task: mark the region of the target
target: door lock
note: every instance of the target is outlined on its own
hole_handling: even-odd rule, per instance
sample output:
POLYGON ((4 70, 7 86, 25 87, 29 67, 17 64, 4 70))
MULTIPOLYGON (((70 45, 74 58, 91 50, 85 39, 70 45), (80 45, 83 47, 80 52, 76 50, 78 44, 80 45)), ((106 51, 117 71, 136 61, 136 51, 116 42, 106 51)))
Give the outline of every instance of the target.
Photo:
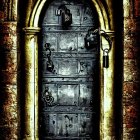
POLYGON ((59 6, 61 7, 58 8, 58 10, 56 10, 56 16, 61 16, 61 23, 64 28, 65 28, 71 25, 72 23, 72 15, 69 9, 63 4, 59 6))

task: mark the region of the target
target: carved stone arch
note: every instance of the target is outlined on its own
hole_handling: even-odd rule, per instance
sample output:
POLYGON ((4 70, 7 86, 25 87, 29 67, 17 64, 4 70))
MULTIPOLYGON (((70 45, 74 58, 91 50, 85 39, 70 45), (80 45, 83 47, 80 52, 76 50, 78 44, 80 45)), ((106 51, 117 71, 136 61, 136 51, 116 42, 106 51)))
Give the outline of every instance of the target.
MULTIPOLYGON (((47 4, 48 0, 38 0, 33 8, 32 12, 26 17, 29 26, 24 28, 25 34, 25 44, 24 48, 25 60, 25 79, 24 83, 25 105, 25 116, 24 139, 27 140, 35 140, 39 139, 38 128, 39 124, 38 123, 38 32, 40 31, 39 22, 40 15, 43 8, 45 4, 47 4)), ((112 48, 109 54, 109 68, 103 68, 102 61, 103 53, 101 49, 100 50, 100 91, 99 89, 100 95, 100 140, 109 140, 114 139, 114 128, 113 119, 114 115, 112 105, 113 107, 114 81, 114 42, 113 40, 112 47, 112 48)), ((113 20, 108 17, 108 15, 102 2, 98 0, 92 0, 98 14, 99 18, 100 27, 101 29, 106 31, 109 36, 113 37, 115 32, 110 29, 113 29, 113 24, 109 22, 113 20)), ((104 47, 107 43, 105 39, 103 37, 102 42, 102 44, 104 47)))
MULTIPOLYGON (((104 6, 102 2, 98 0, 92 0, 93 3, 95 7, 99 17, 100 27, 105 30, 110 30, 110 25, 109 18, 107 12, 109 11, 106 11, 104 6)), ((48 0, 38 0, 35 5, 32 11, 32 13, 30 17, 31 17, 29 20, 29 26, 32 27, 39 27, 39 20, 41 12, 45 4, 47 4, 48 0)))

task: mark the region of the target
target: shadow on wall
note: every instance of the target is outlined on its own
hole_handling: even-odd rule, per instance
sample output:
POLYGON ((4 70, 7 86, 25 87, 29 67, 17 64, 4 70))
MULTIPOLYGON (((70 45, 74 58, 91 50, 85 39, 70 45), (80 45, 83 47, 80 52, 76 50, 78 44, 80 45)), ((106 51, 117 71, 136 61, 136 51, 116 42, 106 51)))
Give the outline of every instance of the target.
POLYGON ((115 91, 114 98, 114 109, 115 117, 114 121, 115 127, 115 131, 116 139, 119 140, 121 139, 122 135, 122 126, 123 128, 122 121, 122 96, 123 90, 122 92, 123 82, 123 49, 123 1, 121 0, 116 0, 118 1, 113 1, 112 5, 113 5, 114 14, 114 18, 115 34, 115 67, 115 77, 114 87, 115 91))

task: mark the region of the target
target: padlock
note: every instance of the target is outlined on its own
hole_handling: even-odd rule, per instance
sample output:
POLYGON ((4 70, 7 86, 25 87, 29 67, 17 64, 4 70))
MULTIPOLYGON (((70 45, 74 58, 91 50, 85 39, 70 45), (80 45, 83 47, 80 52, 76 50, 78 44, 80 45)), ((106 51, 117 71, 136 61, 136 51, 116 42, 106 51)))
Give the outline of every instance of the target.
POLYGON ((91 30, 88 30, 88 32, 85 37, 84 39, 85 43, 85 47, 88 49, 91 49, 96 47, 99 41, 98 34, 93 31, 93 29, 89 29, 91 30))
POLYGON ((62 22, 62 25, 65 27, 67 27, 71 25, 72 23, 72 14, 71 14, 69 9, 66 8, 62 13, 62 18, 61 16, 62 20, 61 18, 62 22))
POLYGON ((56 15, 58 16, 62 16, 60 17, 61 19, 61 23, 64 28, 65 28, 69 27, 72 23, 72 15, 70 11, 65 5, 66 4, 63 4, 61 5, 60 6, 58 9, 57 11, 56 9, 56 15))
POLYGON ((109 55, 108 57, 109 50, 108 49, 104 49, 103 52, 103 66, 104 68, 108 68, 109 66, 109 55))

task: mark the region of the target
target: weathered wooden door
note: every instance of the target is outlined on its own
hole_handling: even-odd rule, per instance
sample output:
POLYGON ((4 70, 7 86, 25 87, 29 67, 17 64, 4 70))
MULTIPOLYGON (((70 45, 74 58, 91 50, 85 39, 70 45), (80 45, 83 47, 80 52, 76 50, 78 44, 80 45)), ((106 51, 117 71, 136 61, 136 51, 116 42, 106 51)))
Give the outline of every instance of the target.
POLYGON ((99 119, 99 114, 98 83, 98 76, 99 46, 94 46, 86 49, 84 39, 89 29, 94 28, 94 29, 98 28, 98 20, 94 7, 88 0, 76 0, 55 0, 51 2, 44 13, 44 17, 42 21, 42 45, 40 53, 41 60, 42 66, 40 70, 41 76, 40 81, 41 85, 40 98, 40 140, 50 140, 48 139, 57 140, 97 140, 98 138, 99 129, 98 125, 99 119), (62 4, 69 9, 72 16, 72 24, 67 25, 64 27, 61 20, 61 16, 59 10, 62 4))

